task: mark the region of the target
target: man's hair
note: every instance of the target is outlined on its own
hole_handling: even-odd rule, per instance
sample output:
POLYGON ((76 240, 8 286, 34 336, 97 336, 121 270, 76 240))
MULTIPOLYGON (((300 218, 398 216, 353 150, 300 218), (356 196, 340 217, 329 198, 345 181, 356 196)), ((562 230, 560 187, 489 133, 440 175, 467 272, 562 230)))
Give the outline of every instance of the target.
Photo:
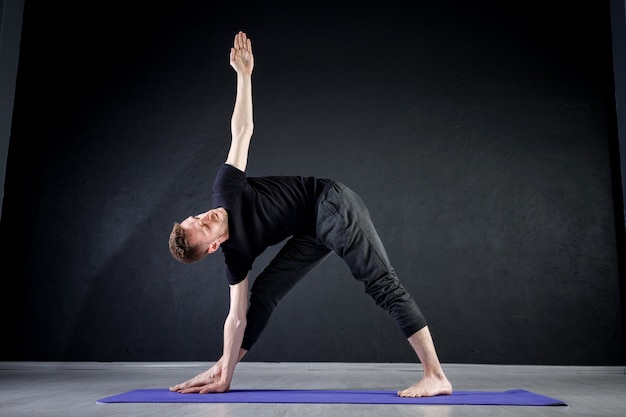
POLYGON ((179 223, 175 222, 172 229, 169 239, 169 248, 174 258, 184 263, 189 264, 196 262, 203 258, 205 254, 200 247, 191 245, 188 237, 184 229, 179 223))

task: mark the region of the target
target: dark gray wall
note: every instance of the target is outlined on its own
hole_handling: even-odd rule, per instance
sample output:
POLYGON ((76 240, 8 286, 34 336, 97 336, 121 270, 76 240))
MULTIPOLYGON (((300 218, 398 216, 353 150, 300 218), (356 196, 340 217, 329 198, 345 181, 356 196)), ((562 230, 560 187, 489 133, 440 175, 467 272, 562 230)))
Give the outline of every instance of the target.
POLYGON ((621 273, 621 298, 623 330, 623 335, 626 340, 626 254, 626 216, 626 206, 625 202, 626 196, 626 0, 611 0, 611 14, 613 63, 615 88, 616 116, 617 123, 615 124, 617 141, 612 141, 611 156, 612 156, 614 200, 616 216, 617 238, 618 251, 622 254, 619 259, 619 266, 621 273), (621 188, 618 186, 621 181, 621 188))
MULTIPOLYGON (((445 1, 414 3, 410 11, 400 2, 353 6, 318 3, 235 4, 179 1, 164 9, 147 2, 128 2, 122 11, 104 2, 63 2, 27 1, 1 229, 6 269, 3 309, 9 343, 2 346, 2 359, 43 360, 212 360, 219 357, 228 295, 220 254, 191 267, 172 260, 166 242, 173 221, 209 207, 211 181, 227 153, 235 78, 227 57, 233 34, 241 28, 253 38, 256 62, 254 77, 255 127, 248 174, 296 174, 334 177, 352 186, 368 204, 396 270, 425 313, 443 362, 542 364, 624 364, 614 189, 615 179, 609 151, 616 141, 609 2, 594 2, 583 7, 563 1, 522 3, 445 1)), ((287 296, 248 361, 412 361, 416 358, 390 319, 368 299, 338 257, 331 257, 287 296)), ((255 263, 256 274, 278 248, 273 248, 255 263)))
MULTIPOLYGON (((614 68, 616 106, 619 111, 617 113, 617 120, 619 151, 620 159, 622 167, 626 166, 626 111, 622 111, 626 106, 626 5, 626 1, 622 0, 611 0, 611 19, 613 46, 612 45, 614 68)), ((626 195, 626 169, 621 169, 622 195, 626 195)), ((626 221, 626 209, 624 212, 624 218, 626 221)))
MULTIPOLYGON (((10 138, 13 107, 20 40, 24 0, 0 0, 0 187, 0 202, 3 199, 7 157, 10 138)), ((0 217, 2 212, 0 206, 0 217)))

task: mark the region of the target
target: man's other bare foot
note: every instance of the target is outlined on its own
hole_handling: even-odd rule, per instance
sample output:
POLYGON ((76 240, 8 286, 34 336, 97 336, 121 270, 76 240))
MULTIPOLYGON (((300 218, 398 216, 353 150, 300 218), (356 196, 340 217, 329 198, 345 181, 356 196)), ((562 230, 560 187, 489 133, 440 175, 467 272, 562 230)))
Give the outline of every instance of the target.
POLYGON ((398 396, 403 397, 428 397, 440 395, 449 395, 453 392, 451 384, 445 376, 438 377, 434 376, 424 376, 418 383, 402 391, 398 391, 398 396))

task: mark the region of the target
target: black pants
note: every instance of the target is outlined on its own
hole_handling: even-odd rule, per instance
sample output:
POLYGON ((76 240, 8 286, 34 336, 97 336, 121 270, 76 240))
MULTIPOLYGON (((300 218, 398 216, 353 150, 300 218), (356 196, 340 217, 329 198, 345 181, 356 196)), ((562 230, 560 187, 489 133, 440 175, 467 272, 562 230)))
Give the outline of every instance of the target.
POLYGON ((337 183, 326 192, 319 202, 316 229, 316 236, 308 235, 298 235, 289 239, 274 258, 255 280, 251 290, 250 305, 247 317, 247 325, 242 346, 246 350, 250 349, 265 328, 274 309, 280 300, 307 274, 333 252, 343 258, 355 278, 363 283, 365 291, 375 302, 378 306, 387 311, 407 338, 427 325, 424 317, 415 302, 402 285, 390 263, 384 247, 370 218, 369 212, 359 196, 343 184, 337 183))

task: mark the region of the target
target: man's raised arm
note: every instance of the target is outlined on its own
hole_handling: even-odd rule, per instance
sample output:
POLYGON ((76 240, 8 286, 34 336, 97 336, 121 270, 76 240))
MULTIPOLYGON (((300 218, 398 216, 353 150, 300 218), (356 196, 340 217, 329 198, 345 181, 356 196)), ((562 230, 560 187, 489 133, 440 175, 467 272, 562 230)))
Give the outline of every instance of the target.
POLYGON ((231 144, 226 163, 235 167, 244 172, 247 164, 249 146, 253 131, 252 83, 251 79, 254 63, 251 42, 244 32, 239 32, 235 37, 230 53, 230 64, 237 73, 237 90, 235 104, 233 114, 231 120, 231 131, 232 137, 231 144))

